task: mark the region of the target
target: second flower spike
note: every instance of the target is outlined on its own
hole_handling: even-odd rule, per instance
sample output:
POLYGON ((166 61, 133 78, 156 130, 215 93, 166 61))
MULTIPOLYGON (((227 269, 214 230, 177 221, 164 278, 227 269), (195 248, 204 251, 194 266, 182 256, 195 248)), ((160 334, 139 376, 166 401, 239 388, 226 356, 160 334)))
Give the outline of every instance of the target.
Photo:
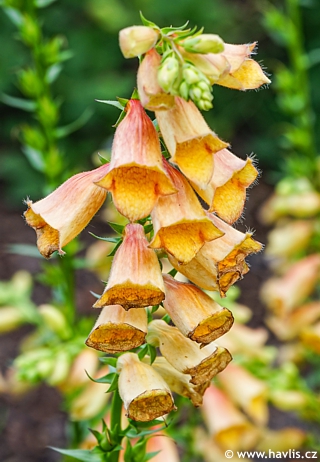
POLYGON ((136 308, 159 304, 164 298, 165 290, 159 263, 156 255, 154 251, 148 247, 148 242, 145 236, 143 225, 138 224, 128 224, 125 228, 123 242, 115 254, 108 282, 104 292, 100 298, 94 305, 95 308, 99 308, 109 305, 119 304, 125 309, 136 308))

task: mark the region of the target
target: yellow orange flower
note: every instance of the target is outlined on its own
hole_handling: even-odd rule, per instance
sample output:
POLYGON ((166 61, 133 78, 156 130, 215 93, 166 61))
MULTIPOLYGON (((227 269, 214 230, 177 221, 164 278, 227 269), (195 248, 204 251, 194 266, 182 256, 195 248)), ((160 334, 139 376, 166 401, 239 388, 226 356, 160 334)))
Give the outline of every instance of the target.
POLYGON ((124 238, 114 257, 108 282, 103 294, 100 298, 94 305, 95 308, 99 308, 109 305, 120 305, 126 309, 142 307, 159 304, 164 298, 164 285, 159 263, 156 255, 154 251, 148 247, 148 242, 145 236, 143 226, 139 224, 129 224, 125 227, 124 234, 124 238))
POLYGON ((102 188, 94 184, 109 170, 109 165, 106 164, 94 170, 77 174, 69 179, 44 199, 34 203, 29 198, 26 202, 28 209, 24 214, 26 221, 29 226, 33 227, 37 235, 37 244, 39 251, 44 257, 49 258, 53 252, 57 251, 60 255, 64 254, 62 248, 78 235, 87 225, 106 199, 107 192, 102 188))
POLYGON ((213 343, 202 348, 195 342, 183 336, 179 330, 175 327, 170 326, 161 320, 154 320, 148 326, 147 342, 155 346, 159 346, 161 353, 174 368, 183 373, 191 376, 190 382, 195 385, 200 385, 209 381, 217 374, 225 368, 232 358, 229 352, 224 347, 218 347, 213 343))
POLYGON ((258 170, 254 167, 252 158, 243 160, 235 156, 228 149, 223 149, 215 154, 214 161, 214 173, 208 185, 203 189, 199 188, 195 183, 193 185, 200 197, 210 206, 209 211, 216 212, 218 216, 228 223, 231 224, 241 217, 246 198, 246 190, 256 179, 258 175, 258 170))
POLYGON ((114 203, 120 213, 125 216, 132 222, 146 217, 150 214, 159 196, 174 194, 176 191, 162 165, 162 157, 158 135, 150 119, 145 112, 139 100, 130 100, 126 107, 127 114, 116 129, 112 149, 110 166, 107 174, 95 184, 109 190, 112 194, 114 203))
POLYGON ((233 323, 233 317, 231 312, 227 309, 222 307, 200 289, 194 285, 179 282, 168 275, 164 275, 166 294, 165 299, 163 303, 165 308, 175 325, 181 332, 184 335, 195 341, 204 345, 209 343, 221 336, 229 330, 233 323))
POLYGON ((228 144, 220 140, 217 136, 208 126, 200 112, 192 101, 186 102, 183 98, 175 97, 175 104, 172 109, 165 111, 156 111, 156 116, 162 136, 170 153, 172 162, 177 164, 186 177, 195 183, 200 188, 205 188, 212 176, 214 168, 214 154, 220 150, 228 146, 228 144))
POLYGON ((164 92, 160 86, 157 79, 158 69, 161 61, 161 57, 153 47, 152 49, 147 52, 139 67, 137 77, 137 86, 140 99, 142 106, 152 111, 161 110, 166 110, 170 108, 174 105, 174 96, 164 92))
POLYGON ((140 361, 137 355, 133 353, 126 353, 118 358, 117 365, 117 369, 119 373, 119 393, 123 402, 129 418, 140 421, 149 421, 166 414, 175 409, 173 399, 169 387, 159 374, 151 366, 140 361))
POLYGON ((150 244, 151 248, 159 249, 162 248, 175 257, 180 263, 186 263, 190 261, 207 241, 211 241, 223 235, 223 232, 216 227, 206 215, 190 185, 181 173, 170 165, 168 162, 164 161, 164 166, 178 192, 174 196, 160 197, 151 214, 154 228, 154 237, 150 244))
POLYGON ((168 254, 169 261, 176 269, 197 285, 207 290, 218 290, 221 296, 224 297, 228 289, 232 285, 245 274, 249 271, 248 266, 245 261, 246 256, 252 253, 258 252, 263 248, 261 244, 253 240, 250 233, 242 233, 227 224, 214 215, 207 213, 213 224, 225 234, 215 241, 206 243, 189 263, 181 265, 172 255, 168 254))
POLYGON ((147 312, 143 309, 131 310, 127 311, 119 305, 111 305, 103 308, 99 317, 86 342, 87 345, 98 350, 112 353, 130 350, 139 346, 144 343, 147 330, 147 312))

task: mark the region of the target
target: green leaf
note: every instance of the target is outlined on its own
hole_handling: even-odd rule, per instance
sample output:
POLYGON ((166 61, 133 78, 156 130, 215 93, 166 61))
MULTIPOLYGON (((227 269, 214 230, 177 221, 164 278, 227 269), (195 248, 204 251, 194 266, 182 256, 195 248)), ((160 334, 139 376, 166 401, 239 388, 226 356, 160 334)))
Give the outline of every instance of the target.
POLYGON ((170 324, 171 320, 170 316, 167 314, 163 316, 162 319, 163 320, 168 324, 170 324))
POLYGON ((0 100, 5 104, 12 107, 18 108, 24 110, 28 112, 34 112, 36 109, 36 103, 33 101, 21 98, 15 97, 2 93, 0 97, 0 100))
POLYGON ((140 12, 140 17, 143 24, 144 25, 150 27, 157 27, 155 28, 159 29, 157 25, 153 22, 146 19, 143 15, 141 11, 140 12))
POLYGON ((5 7, 4 10, 6 14, 14 25, 18 28, 20 28, 22 25, 24 21, 22 14, 16 9, 14 8, 9 7, 5 7))
POLYGON ((146 355, 147 353, 148 355, 148 345, 146 345, 148 344, 144 345, 140 351, 139 350, 138 356, 141 361, 146 355))
POLYGON ((102 237, 98 236, 91 232, 88 233, 94 237, 94 238, 105 241, 115 243, 120 243, 118 242, 123 240, 119 237, 102 237))
POLYGON ((153 224, 148 224, 150 225, 146 225, 144 228, 145 235, 146 234, 147 234, 151 232, 152 230, 153 232, 153 224))
POLYGON ((121 225, 117 223, 111 222, 107 222, 111 228, 119 234, 122 235, 123 231, 125 227, 124 225, 121 225))
POLYGON ((109 100, 101 100, 95 99, 96 102, 98 102, 110 105, 116 107, 122 111, 123 111, 123 107, 122 105, 119 101, 109 100))
POLYGON ((46 81, 50 84, 51 84, 57 79, 61 72, 63 68, 63 66, 59 63, 55 63, 47 69, 46 77, 46 81))
POLYGON ((146 454, 143 462, 147 462, 148 461, 154 457, 162 451, 161 450, 152 452, 146 454))
POLYGON ((110 386, 107 391, 109 393, 117 390, 118 389, 118 385, 119 375, 116 373, 111 373, 113 374, 113 378, 111 382, 110 386))
POLYGON ((110 365, 111 366, 115 368, 116 368, 117 362, 117 358, 111 357, 102 357, 98 359, 104 364, 110 365))
POLYGON ((89 450, 83 450, 79 449, 71 450, 62 449, 50 446, 49 447, 49 448, 54 450, 55 451, 68 456, 84 462, 102 462, 103 459, 98 455, 89 450))
POLYGON ((81 115, 79 118, 67 125, 62 127, 58 127, 55 132, 56 137, 59 138, 63 138, 67 136, 76 131, 86 124, 93 114, 93 111, 89 108, 87 108, 81 115))
POLYGON ((170 272, 167 273, 172 276, 174 279, 175 275, 179 272, 177 270, 173 268, 170 272))
POLYGON ((152 364, 156 358, 157 354, 156 348, 153 345, 149 344, 148 345, 148 350, 150 358, 150 363, 152 364))
POLYGON ((31 166, 36 170, 42 172, 44 172, 45 168, 45 163, 41 152, 31 147, 31 146, 26 145, 22 147, 22 152, 24 153, 28 160, 31 166))
POLYGON ((48 6, 56 1, 57 0, 35 0, 35 6, 39 8, 43 8, 48 6))
POLYGON ((189 21, 185 21, 187 22, 182 26, 178 27, 174 27, 172 26, 166 27, 161 29, 162 33, 165 34, 165 35, 175 31, 185 30, 189 23, 189 21))
POLYGON ((86 375, 87 375, 90 380, 96 383, 100 383, 111 384, 113 380, 114 377, 112 376, 117 375, 113 372, 108 374, 98 379, 95 379, 89 375, 89 373, 85 370, 86 375))
POLYGON ((120 246, 122 242, 122 238, 116 245, 113 249, 107 256, 109 257, 114 256, 117 250, 120 246))
POLYGON ((100 161, 102 165, 104 165, 108 163, 110 163, 110 158, 103 157, 99 152, 98 155, 100 161))

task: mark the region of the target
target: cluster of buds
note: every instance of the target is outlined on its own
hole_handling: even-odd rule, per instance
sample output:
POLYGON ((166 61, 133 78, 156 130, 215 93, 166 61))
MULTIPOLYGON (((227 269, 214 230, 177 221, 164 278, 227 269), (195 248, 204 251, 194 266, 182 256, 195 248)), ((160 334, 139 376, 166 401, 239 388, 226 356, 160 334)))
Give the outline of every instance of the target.
MULTIPOLYGON (((216 303, 204 290, 218 291, 223 298, 229 288, 249 270, 245 257, 260 250, 262 246, 252 238, 252 234, 239 232, 231 225, 242 215, 247 189, 257 178, 258 172, 250 158, 245 161, 237 158, 208 126, 192 99, 201 107, 209 87, 204 88, 202 76, 206 74, 197 64, 184 63, 182 77, 188 85, 188 95, 179 96, 168 87, 164 89, 159 86, 158 73, 175 72, 175 63, 166 66, 157 50, 168 41, 178 49, 183 47, 182 35, 170 29, 167 34, 153 27, 141 26, 120 31, 120 44, 126 58, 146 53, 138 72, 138 87, 140 100, 132 98, 124 106, 124 114, 115 131, 110 162, 92 171, 75 175, 47 197, 35 203, 27 200, 26 222, 36 230, 38 247, 42 255, 48 257, 55 251, 62 255, 64 246, 80 233, 101 206, 109 191, 116 209, 129 221, 121 228, 108 280, 103 293, 93 307, 103 309, 86 342, 89 347, 108 353, 118 353, 116 371, 119 376, 119 391, 127 414, 132 420, 149 421, 167 414, 175 408, 172 391, 188 397, 196 407, 201 404, 203 395, 215 375, 224 370, 232 358, 228 350, 215 342, 230 329, 233 323, 232 312, 216 303), (167 274, 162 274, 158 258, 167 257, 174 268, 192 282, 180 282, 167 274), (157 130, 143 108, 153 108, 162 139, 168 149, 163 155, 157 130), (166 311, 165 320, 151 320, 152 314, 161 303, 166 311), (208 203, 209 209, 204 210, 196 193, 208 203)), ((256 65, 248 57, 251 46, 225 46, 219 38, 199 35, 192 37, 184 35, 185 45, 183 53, 206 59, 217 56, 219 62, 224 62, 224 74, 229 71, 229 81, 240 80, 246 89, 252 76, 248 70, 256 65)), ((268 81, 262 72, 258 87, 268 81)))
POLYGON ((214 34, 203 34, 201 30, 178 28, 165 28, 161 29, 155 24, 142 17, 144 26, 135 26, 124 29, 120 32, 120 48, 125 58, 129 58, 144 55, 138 74, 138 86, 141 99, 147 108, 153 110, 166 108, 172 106, 173 96, 180 96, 186 100, 191 100, 202 110, 209 110, 212 106, 213 97, 210 85, 217 84, 240 90, 254 89, 270 82, 257 62, 249 58, 256 44, 242 45, 235 45, 225 44, 221 38, 214 34))

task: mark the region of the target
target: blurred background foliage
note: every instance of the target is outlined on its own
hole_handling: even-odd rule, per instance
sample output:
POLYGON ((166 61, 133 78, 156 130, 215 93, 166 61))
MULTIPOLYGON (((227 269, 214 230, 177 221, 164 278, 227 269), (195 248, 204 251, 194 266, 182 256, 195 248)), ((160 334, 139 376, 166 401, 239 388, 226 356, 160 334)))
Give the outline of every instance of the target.
MULTIPOLYGON (((288 60, 282 45, 284 41, 280 23, 272 33, 273 41, 263 25, 266 3, 252 0, 236 1, 209 0, 176 2, 164 0, 160 3, 147 0, 67 0, 54 2, 40 11, 45 37, 58 35, 63 37, 65 49, 71 50, 72 56, 63 63, 63 70, 53 85, 53 93, 59 96, 61 125, 66 125, 79 118, 85 111, 92 110, 92 116, 79 130, 58 143, 67 160, 63 179, 78 170, 90 168, 93 152, 109 147, 117 114, 116 110, 93 101, 97 99, 114 99, 115 95, 127 98, 131 93, 138 64, 137 60, 124 60, 118 46, 118 29, 134 24, 140 24, 139 11, 162 26, 168 24, 181 25, 189 19, 191 26, 203 24, 205 31, 218 33, 228 43, 260 42, 258 60, 264 64, 272 80, 273 73, 288 60)), ((259 97, 253 92, 243 93, 216 86, 214 90, 216 108, 207 114, 210 124, 222 139, 231 140, 237 155, 244 156, 252 152, 257 153, 260 166, 265 173, 265 179, 271 182, 279 177, 275 174, 283 167, 275 141, 282 133, 286 116, 279 112, 276 102, 276 86, 271 86, 270 90, 260 92, 259 97)), ((32 169, 22 153, 18 140, 19 132, 18 125, 26 122, 26 114, 19 109, 1 105, 0 113, 1 161, 0 173, 4 198, 13 205, 21 204, 21 199, 28 193, 35 201, 41 195, 43 178, 32 169)), ((30 57, 24 45, 16 37, 16 29, 1 10, 0 15, 1 69, 0 92, 21 98, 17 83, 17 70, 30 64, 30 57)), ((305 47, 310 54, 310 79, 312 91, 311 100, 316 113, 320 108, 320 90, 317 81, 318 64, 320 60, 320 37, 318 31, 317 1, 304 1, 302 11, 303 29, 305 33, 305 47)), ((319 120, 314 128, 318 142, 320 137, 319 120)), ((273 3, 280 10, 284 8, 283 2, 273 3)), ((12 0, 13 4, 24 0, 12 0)))

